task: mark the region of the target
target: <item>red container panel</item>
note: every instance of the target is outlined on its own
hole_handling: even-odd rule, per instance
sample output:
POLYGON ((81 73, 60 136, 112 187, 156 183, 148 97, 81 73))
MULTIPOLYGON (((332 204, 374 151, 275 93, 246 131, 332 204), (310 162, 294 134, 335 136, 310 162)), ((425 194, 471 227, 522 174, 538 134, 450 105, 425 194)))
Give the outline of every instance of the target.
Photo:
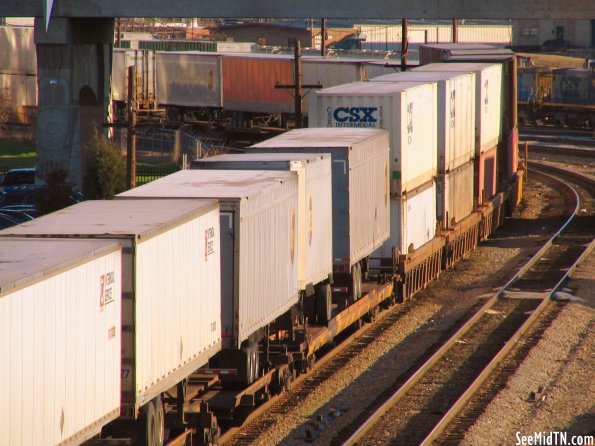
POLYGON ((485 204, 497 193, 497 147, 493 147, 493 148, 482 153, 475 159, 476 166, 475 196, 476 196, 478 204, 485 204))
POLYGON ((275 84, 290 85, 294 84, 293 61, 289 59, 282 60, 267 58, 223 56, 223 79, 224 109, 248 112, 281 113, 294 113, 294 100, 290 89, 276 89, 275 84))

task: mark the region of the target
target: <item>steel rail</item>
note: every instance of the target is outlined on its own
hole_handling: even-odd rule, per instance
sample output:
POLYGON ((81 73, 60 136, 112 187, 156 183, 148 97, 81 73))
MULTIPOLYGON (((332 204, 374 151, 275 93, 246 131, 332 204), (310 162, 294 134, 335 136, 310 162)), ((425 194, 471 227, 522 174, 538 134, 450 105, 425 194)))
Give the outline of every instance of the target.
MULTIPOLYGON (((424 446, 430 445, 434 441, 444 432, 452 420, 460 413, 467 403, 476 393, 501 361, 505 358, 517 342, 537 320, 543 311, 555 297, 555 295, 560 288, 572 274, 580 263, 592 252, 595 247, 595 240, 594 238, 579 257, 547 295, 531 315, 515 333, 484 369, 480 374, 443 417, 429 434, 419 445, 424 446)), ((571 220, 569 220, 550 240, 548 244, 552 244, 561 234, 566 228, 571 220)), ((574 191, 577 197, 577 206, 573 214, 572 219, 577 215, 580 207, 580 200, 578 200, 578 193, 574 191)))
MULTIPOLYGON (((489 309, 498 301, 509 287, 518 280, 552 247, 554 242, 560 235, 572 222, 580 210, 580 200, 578 194, 572 187, 564 185, 572 191, 574 198, 574 210, 565 223, 548 241, 508 282, 497 291, 475 315, 471 318, 437 351, 417 370, 415 374, 375 411, 342 445, 353 445, 362 438, 375 424, 389 410, 421 379, 484 314, 489 309)), ((548 299, 544 299, 530 317, 532 324, 547 305, 548 299)), ((512 347, 520 335, 515 335, 505 345, 512 347)), ((559 180, 548 175, 542 174, 557 182, 564 184, 559 180)), ((526 330, 526 321, 522 326, 526 330)), ((489 366, 494 366, 491 361, 489 366)), ((564 277, 568 276, 568 271, 564 277)))

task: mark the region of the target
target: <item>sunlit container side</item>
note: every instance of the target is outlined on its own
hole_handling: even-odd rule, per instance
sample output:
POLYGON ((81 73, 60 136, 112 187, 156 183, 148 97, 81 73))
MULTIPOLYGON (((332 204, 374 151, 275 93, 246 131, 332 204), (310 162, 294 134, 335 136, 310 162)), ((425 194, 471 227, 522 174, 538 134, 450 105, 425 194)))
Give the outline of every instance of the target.
POLYGON ((400 254, 406 254, 412 250, 416 250, 435 237, 436 229, 436 182, 433 178, 430 182, 411 190, 405 195, 390 197, 390 237, 379 250, 374 253, 374 257, 392 258, 394 247, 398 250, 400 254))
POLYGON ((439 174, 437 178, 437 216, 443 228, 451 227, 472 213, 474 208, 474 161, 472 160, 463 165, 444 174, 439 174))
POLYGON ((159 104, 192 107, 204 107, 223 108, 222 65, 221 56, 194 52, 156 52, 157 85, 159 93, 159 104))
POLYGON ((474 193, 478 204, 483 204, 487 203, 489 199, 495 195, 497 190, 497 148, 493 148, 492 150, 486 151, 479 155, 475 160, 476 180, 474 183, 474 193))
POLYGON ((0 444, 29 446, 46 445, 72 445, 79 444, 99 433, 103 426, 120 415, 121 319, 121 247, 117 242, 94 240, 64 240, 1 238, 0 243, 0 386, 0 444))
POLYGON ((460 63, 422 65, 414 70, 419 71, 446 72, 454 72, 475 73, 476 87, 476 155, 494 147, 502 140, 502 115, 504 107, 503 97, 504 93, 503 86, 503 76, 502 65, 498 63, 460 63))
POLYGON ((309 127, 388 129, 390 135, 391 157, 390 175, 391 193, 400 194, 426 183, 434 178, 436 174, 437 144, 437 98, 436 83, 394 82, 361 82, 342 85, 318 91, 310 104, 309 127))
POLYGON ((3 48, 4 54, 0 67, 0 73, 5 74, 20 74, 35 75, 37 71, 36 47, 34 41, 34 31, 33 27, 20 27, 0 26, 0 48, 3 48), (6 56, 10 54, 10 57, 6 56))
POLYGON ((332 186, 331 157, 327 154, 286 154, 282 153, 266 154, 251 153, 247 154, 221 155, 197 160, 192 162, 192 168, 216 170, 268 170, 295 171, 298 176, 299 199, 298 204, 298 284, 299 290, 304 291, 309 284, 315 285, 328 278, 332 271, 332 186))
POLYGON ((274 55, 260 54, 241 54, 222 54, 223 91, 224 105, 225 110, 267 113, 294 113, 294 100, 290 90, 275 88, 276 85, 294 85, 294 63, 291 57, 280 58, 274 55))
POLYGON ((389 148, 388 133, 377 129, 345 128, 338 129, 310 128, 293 130, 250 147, 250 152, 257 153, 267 152, 280 153, 330 153, 332 160, 332 201, 333 254, 334 262, 352 266, 380 247, 389 236, 389 148))
POLYGON ((128 99, 128 67, 136 67, 136 77, 137 87, 136 95, 138 101, 156 101, 158 88, 157 82, 155 52, 146 50, 114 49, 112 60, 112 81, 111 86, 112 100, 124 102, 128 99))
POLYGON ((435 82, 437 86, 437 126, 438 130, 437 137, 438 148, 437 169, 439 173, 447 172, 469 162, 475 156, 475 73, 444 73, 408 71, 385 75, 370 80, 374 82, 435 82))
POLYGON ((591 105, 595 104, 595 84, 593 79, 594 75, 590 69, 583 69, 579 68, 573 69, 562 68, 553 70, 552 103, 569 104, 591 105))
POLYGON ((122 404, 126 414, 133 415, 143 405, 179 382, 208 361, 221 348, 221 339, 219 219, 218 205, 215 201, 183 200, 110 200, 106 201, 86 201, 28 222, 0 231, 1 237, 6 235, 106 239, 118 240, 123 248, 122 281, 122 381, 122 404))
POLYGON ((123 193, 116 198, 123 200, 166 197, 175 200, 181 198, 199 198, 218 199, 221 210, 221 247, 222 259, 221 268, 222 330, 225 347, 236 348, 251 335, 268 324, 291 308, 298 300, 297 275, 297 231, 298 181, 296 172, 256 171, 183 170, 123 193))

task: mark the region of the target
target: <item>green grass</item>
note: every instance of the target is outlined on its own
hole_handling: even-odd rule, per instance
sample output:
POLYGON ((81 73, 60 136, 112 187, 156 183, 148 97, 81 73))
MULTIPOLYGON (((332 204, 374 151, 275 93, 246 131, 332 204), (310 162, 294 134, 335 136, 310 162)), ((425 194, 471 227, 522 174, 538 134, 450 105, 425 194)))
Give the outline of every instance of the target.
POLYGON ((22 143, 0 141, 0 170, 27 167, 35 167, 36 161, 36 151, 34 146, 22 143))

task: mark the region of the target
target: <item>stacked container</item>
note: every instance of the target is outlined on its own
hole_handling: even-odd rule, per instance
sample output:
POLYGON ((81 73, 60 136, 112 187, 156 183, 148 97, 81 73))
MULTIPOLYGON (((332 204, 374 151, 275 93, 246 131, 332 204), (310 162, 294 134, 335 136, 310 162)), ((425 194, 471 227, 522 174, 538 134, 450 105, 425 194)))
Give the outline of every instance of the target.
POLYGON ((384 131, 372 129, 310 129, 293 130, 250 147, 252 153, 272 152, 277 153, 314 153, 319 154, 330 153, 332 160, 332 225, 333 255, 335 265, 352 267, 382 245, 389 237, 389 170, 388 163, 389 149, 388 134, 384 131))
POLYGON ((475 73, 476 97, 475 130, 475 167, 478 177, 475 181, 474 194, 479 205, 484 203, 496 193, 497 180, 496 176, 497 168, 497 146, 502 140, 503 79, 502 65, 498 63, 450 63, 446 64, 431 64, 418 67, 415 71, 447 72, 454 73, 475 73))
POLYGON ((289 310, 298 300, 297 275, 298 268, 297 239, 298 181, 296 172, 207 170, 183 170, 118 195, 118 202, 125 204, 129 202, 144 203, 141 199, 167 197, 170 202, 187 202, 179 199, 201 198, 218 199, 221 211, 221 288, 222 334, 225 348, 236 349, 251 336, 289 310))
POLYGON ((475 154, 475 73, 426 72, 410 71, 381 76, 370 80, 374 82, 421 82, 436 83, 437 87, 437 209, 437 217, 444 228, 463 219, 473 211, 473 161, 475 154), (447 198, 447 190, 451 196, 447 198))
POLYGON ((79 444, 99 433, 103 426, 120 415, 121 319, 121 248, 117 242, 104 240, 64 240, 1 238, 0 243, 0 386, 0 445, 36 445, 79 444))
POLYGON ((332 272, 332 190, 331 157, 326 154, 257 154, 248 154, 222 155, 197 160, 192 163, 192 168, 215 170, 271 170, 292 171, 297 173, 299 194, 298 209, 298 286, 301 291, 306 291, 309 286, 318 284, 327 279, 332 272))
POLYGON ((221 349, 219 217, 218 206, 215 201, 183 200, 162 200, 126 201, 86 201, 62 210, 1 231, 1 236, 59 237, 66 246, 70 238, 106 239, 119 241, 123 248, 122 273, 122 331, 121 398, 124 412, 132 416, 142 406, 187 377, 221 349))
POLYGON ((309 123, 310 127, 350 128, 355 127, 388 129, 390 135, 391 157, 391 211, 391 228, 390 239, 377 254, 383 257, 392 257, 394 246, 402 253, 407 251, 412 244, 415 250, 433 238, 435 233, 436 211, 435 179, 437 172, 437 87, 435 83, 421 82, 363 82, 343 85, 318 91, 310 106, 309 123), (408 232, 412 227, 409 223, 410 218, 421 223, 422 214, 424 223, 422 228, 416 227, 414 232, 408 232), (419 219, 412 214, 419 214, 419 219))

